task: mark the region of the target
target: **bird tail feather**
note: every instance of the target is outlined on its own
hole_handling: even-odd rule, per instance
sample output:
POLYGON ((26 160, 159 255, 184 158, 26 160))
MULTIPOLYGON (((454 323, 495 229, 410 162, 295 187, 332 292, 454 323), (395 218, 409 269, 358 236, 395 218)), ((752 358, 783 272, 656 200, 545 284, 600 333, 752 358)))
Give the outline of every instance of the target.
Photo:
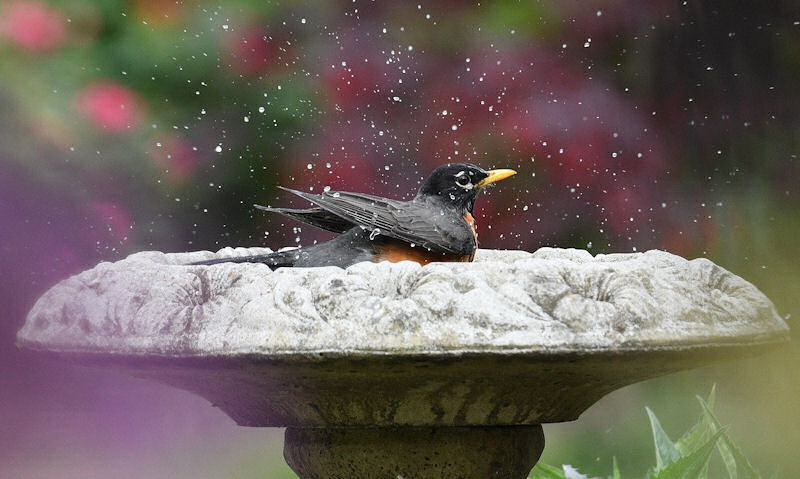
POLYGON ((224 263, 264 263, 272 269, 280 267, 293 267, 300 256, 298 249, 282 251, 272 253, 257 255, 241 256, 217 258, 189 263, 191 265, 214 265, 224 263))

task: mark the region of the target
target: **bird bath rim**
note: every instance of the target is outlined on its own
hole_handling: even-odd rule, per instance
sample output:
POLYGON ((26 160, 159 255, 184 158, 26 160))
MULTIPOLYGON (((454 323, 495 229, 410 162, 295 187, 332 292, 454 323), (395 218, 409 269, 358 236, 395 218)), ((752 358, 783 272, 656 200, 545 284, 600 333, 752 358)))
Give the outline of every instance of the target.
POLYGON ((526 357, 534 359, 554 359, 572 356, 579 357, 623 356, 632 354, 665 353, 708 353, 742 349, 747 351, 787 344, 792 340, 789 331, 777 331, 771 333, 755 334, 733 338, 709 338, 701 342, 688 341, 657 345, 644 343, 632 343, 621 346, 604 346, 592 348, 577 344, 574 348, 560 347, 550 348, 546 347, 524 348, 512 346, 489 346, 482 348, 411 350, 337 349, 259 353, 255 352, 197 352, 175 353, 145 351, 141 352, 100 351, 92 348, 58 348, 19 338, 16 342, 17 348, 40 354, 87 359, 96 358, 139 360, 190 360, 194 359, 209 360, 217 359, 228 360, 235 359, 277 361, 293 360, 315 362, 331 359, 364 359, 388 357, 400 359, 421 359, 440 360, 458 358, 484 356, 511 357, 526 357))

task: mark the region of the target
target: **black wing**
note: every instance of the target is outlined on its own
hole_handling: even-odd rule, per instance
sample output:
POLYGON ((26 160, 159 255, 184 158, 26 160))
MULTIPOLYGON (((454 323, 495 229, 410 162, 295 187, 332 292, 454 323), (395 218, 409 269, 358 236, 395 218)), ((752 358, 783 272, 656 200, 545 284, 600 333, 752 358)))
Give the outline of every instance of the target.
POLYGON ((455 212, 445 210, 428 202, 416 201, 398 201, 360 193, 342 192, 326 192, 320 195, 282 188, 305 199, 338 216, 352 223, 379 234, 398 239, 441 254, 456 255, 470 254, 476 246, 474 237, 465 221, 455 212))
POLYGON ((317 227, 336 233, 343 233, 357 225, 353 223, 322 208, 297 209, 285 208, 276 208, 257 205, 252 205, 260 210, 282 214, 298 221, 317 227))

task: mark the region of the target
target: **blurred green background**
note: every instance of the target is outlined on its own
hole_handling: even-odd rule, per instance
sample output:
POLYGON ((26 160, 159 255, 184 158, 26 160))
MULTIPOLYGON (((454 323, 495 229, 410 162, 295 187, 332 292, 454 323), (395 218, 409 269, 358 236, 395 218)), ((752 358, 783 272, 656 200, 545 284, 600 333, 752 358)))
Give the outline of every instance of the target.
MULTIPOLYGON (((318 191, 327 186, 407 199, 430 170, 450 160, 517 169, 521 175, 484 197, 476 208, 482 247, 534 250, 543 245, 584 248, 594 253, 640 251, 656 247, 689 257, 705 256, 758 285, 793 327, 800 312, 800 163, 800 9, 796 2, 701 1, 461 2, 75 1, 7 0, 0 3, 0 302, 0 473, 5 477, 293 477, 281 460, 281 431, 239 428, 199 398, 155 384, 54 364, 16 350, 13 337, 36 298, 53 283, 103 260, 115 260, 139 250, 181 251, 238 245, 278 247, 324 240, 328 235, 253 211, 251 204, 294 204, 275 188, 280 184, 318 191)), ((694 397, 718 384, 718 414, 752 462, 765 474, 800 477, 799 347, 793 344, 770 355, 649 381, 611 394, 574 423, 546 426, 547 446, 542 461, 573 464, 589 475, 608 475, 613 455, 631 478, 643 474, 653 457, 644 405, 652 407, 672 435, 680 434, 699 414, 694 397)))

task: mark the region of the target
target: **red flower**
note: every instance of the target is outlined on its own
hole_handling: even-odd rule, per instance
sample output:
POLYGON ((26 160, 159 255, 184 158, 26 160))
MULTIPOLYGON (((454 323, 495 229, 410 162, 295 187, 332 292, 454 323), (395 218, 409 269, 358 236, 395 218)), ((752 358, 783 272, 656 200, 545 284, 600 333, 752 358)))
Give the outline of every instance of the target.
POLYGON ((21 0, 8 3, 0 9, 0 36, 4 37, 11 43, 30 52, 40 53, 50 51, 62 44, 66 37, 66 19, 62 13, 41 2, 21 0))
POLYGON ((109 82, 100 82, 87 86, 80 95, 78 101, 78 108, 93 125, 114 132, 121 132, 134 127, 140 123, 142 115, 142 107, 134 92, 124 86, 109 82))
POLYGON ((387 94, 381 91, 379 83, 382 72, 371 63, 356 62, 344 63, 340 66, 330 67, 326 66, 322 72, 323 81, 328 91, 337 102, 344 102, 348 105, 358 103, 368 103, 379 98, 386 98, 387 94))
POLYGON ((256 26, 242 27, 241 32, 230 32, 223 43, 223 47, 230 66, 239 73, 243 75, 255 75, 263 73, 275 64, 280 52, 276 40, 263 29, 256 26))

